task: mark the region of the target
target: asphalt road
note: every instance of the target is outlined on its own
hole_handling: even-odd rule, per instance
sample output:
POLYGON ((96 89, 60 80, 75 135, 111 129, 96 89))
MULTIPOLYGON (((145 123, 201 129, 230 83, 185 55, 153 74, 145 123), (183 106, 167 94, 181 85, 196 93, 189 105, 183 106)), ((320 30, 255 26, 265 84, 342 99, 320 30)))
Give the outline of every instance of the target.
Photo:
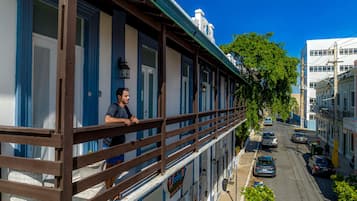
POLYGON ((278 138, 279 143, 277 148, 265 148, 259 151, 258 155, 271 155, 276 158, 277 172, 277 176, 273 178, 252 178, 256 180, 263 180, 264 184, 266 185, 274 191, 276 197, 276 201, 333 201, 337 200, 336 194, 333 192, 332 185, 332 181, 328 178, 315 177, 311 175, 306 165, 308 147, 303 144, 296 144, 290 141, 291 133, 293 133, 293 127, 284 123, 274 122, 273 126, 264 128, 264 131, 274 131, 278 138))

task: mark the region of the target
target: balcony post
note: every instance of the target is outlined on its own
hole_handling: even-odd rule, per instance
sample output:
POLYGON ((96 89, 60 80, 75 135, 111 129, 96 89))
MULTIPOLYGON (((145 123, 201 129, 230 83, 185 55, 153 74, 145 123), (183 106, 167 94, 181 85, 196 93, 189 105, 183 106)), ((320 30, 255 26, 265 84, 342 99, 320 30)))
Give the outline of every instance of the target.
POLYGON ((58 161, 63 161, 63 169, 60 177, 56 177, 55 188, 59 188, 63 190, 62 196, 59 200, 72 200, 72 177, 73 157, 72 159, 73 151, 73 125, 74 91, 74 79, 75 57, 76 22, 77 0, 60 0, 58 3, 58 19, 57 64, 56 93, 56 122, 55 133, 63 136, 63 143, 62 148, 56 149, 55 160, 58 161))
POLYGON ((160 90, 158 100, 158 112, 160 116, 163 120, 161 126, 160 133, 161 131, 161 140, 160 144, 161 148, 161 166, 160 170, 161 174, 165 174, 166 164, 166 26, 162 23, 161 30, 159 40, 159 79, 159 88, 160 90))
POLYGON ((230 112, 229 103, 230 85, 230 77, 231 76, 227 75, 227 79, 226 84, 227 82, 226 88, 227 89, 225 89, 227 93, 226 94, 226 102, 227 118, 227 127, 230 123, 230 112))
POLYGON ((194 144, 194 150, 197 152, 199 149, 199 141, 198 130, 199 132, 198 126, 199 120, 198 115, 199 109, 198 111, 199 101, 199 86, 198 88, 199 82, 199 53, 198 48, 195 52, 193 62, 193 113, 195 114, 194 125, 194 133, 195 137, 194 144))
POLYGON ((220 115, 220 113, 218 111, 218 95, 219 79, 219 69, 217 66, 216 69, 214 84, 214 88, 215 106, 214 104, 215 110, 215 131, 214 136, 215 134, 214 138, 217 138, 218 136, 218 123, 219 125, 218 119, 220 115))

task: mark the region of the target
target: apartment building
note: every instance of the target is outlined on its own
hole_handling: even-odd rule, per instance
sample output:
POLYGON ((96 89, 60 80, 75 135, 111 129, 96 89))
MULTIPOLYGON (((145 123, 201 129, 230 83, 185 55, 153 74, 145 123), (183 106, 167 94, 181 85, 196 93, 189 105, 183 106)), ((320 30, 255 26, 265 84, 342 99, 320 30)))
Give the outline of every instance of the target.
POLYGON ((316 88, 316 106, 315 106, 317 126, 317 133, 324 144, 328 145, 330 150, 329 154, 333 159, 336 166, 343 167, 347 174, 357 171, 357 164, 354 159, 357 154, 357 140, 356 136, 357 132, 356 109, 357 70, 357 66, 346 72, 342 73, 337 76, 338 80, 338 91, 335 99, 334 97, 333 86, 334 82, 333 78, 324 79, 317 83, 316 88), (335 105, 337 110, 335 112, 335 105))
POLYGON ((304 121, 304 127, 314 130, 316 129, 316 113, 313 109, 316 102, 316 92, 315 87, 318 82, 324 79, 333 77, 334 73, 334 61, 337 61, 337 73, 339 74, 347 71, 353 68, 355 60, 357 60, 357 38, 334 38, 332 39, 327 39, 307 40, 305 46, 301 52, 301 56, 303 67, 303 85, 304 109, 304 115, 301 117, 304 121))
POLYGON ((0 71, 0 165, 1 171, 0 186, 1 200, 45 200, 57 201, 80 200, 108 200, 119 194, 121 200, 145 200, 166 201, 189 200, 218 200, 222 190, 222 181, 230 177, 233 168, 235 129, 245 121, 245 102, 234 96, 236 86, 248 84, 241 76, 240 71, 209 38, 173 0, 153 0, 147 1, 125 0, 94 1, 90 0, 1 0, 0 5, 0 26, 5 28, 0 29, 0 60, 2 64, 0 71), (119 87, 128 87, 130 91, 129 110, 141 120, 139 124, 128 126, 117 124, 106 125, 103 121, 108 106, 116 100, 115 90, 119 87), (126 143, 103 149, 103 138, 126 135, 126 143), (124 153, 124 163, 104 170, 106 159, 124 153), (107 190, 104 186, 104 181, 118 174, 115 185, 107 190))

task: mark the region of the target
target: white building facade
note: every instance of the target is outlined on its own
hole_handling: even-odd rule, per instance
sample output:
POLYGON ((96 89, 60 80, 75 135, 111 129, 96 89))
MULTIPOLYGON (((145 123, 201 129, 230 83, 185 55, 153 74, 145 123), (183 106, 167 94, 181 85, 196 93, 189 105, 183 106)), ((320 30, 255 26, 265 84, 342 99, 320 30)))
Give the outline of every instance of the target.
POLYGON ((304 122, 304 127, 314 130, 316 129, 316 111, 313 109, 316 102, 316 92, 315 88, 317 83, 322 80, 334 76, 334 61, 337 61, 337 73, 339 74, 347 71, 353 68, 355 59, 357 61, 357 38, 335 38, 333 39, 327 39, 307 40, 304 48, 301 53, 301 59, 303 60, 304 78, 303 82, 304 90, 304 112, 303 116, 304 122), (336 59, 335 60, 335 48, 336 50, 336 59))

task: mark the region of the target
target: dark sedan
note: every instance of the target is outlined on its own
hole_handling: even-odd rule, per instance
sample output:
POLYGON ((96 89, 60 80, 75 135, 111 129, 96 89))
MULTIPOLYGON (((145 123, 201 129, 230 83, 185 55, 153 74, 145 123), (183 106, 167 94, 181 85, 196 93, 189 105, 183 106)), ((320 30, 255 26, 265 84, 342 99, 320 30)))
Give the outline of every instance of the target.
POLYGON ((271 156, 261 156, 256 159, 253 171, 253 175, 256 176, 266 176, 275 177, 276 175, 276 170, 275 159, 271 156))
POLYGON ((330 159, 325 156, 321 155, 314 155, 309 158, 308 165, 311 171, 311 175, 329 176, 336 173, 336 171, 330 159))

